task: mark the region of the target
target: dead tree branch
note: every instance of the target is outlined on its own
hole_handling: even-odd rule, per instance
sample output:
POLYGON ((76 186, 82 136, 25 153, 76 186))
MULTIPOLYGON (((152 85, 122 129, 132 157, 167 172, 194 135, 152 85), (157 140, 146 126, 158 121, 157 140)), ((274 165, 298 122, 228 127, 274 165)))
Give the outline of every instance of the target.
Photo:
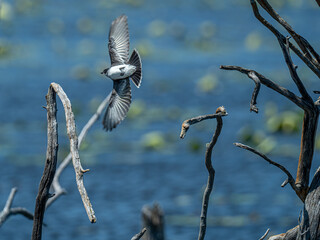
POLYGON ((191 125, 195 124, 207 119, 211 119, 223 116, 226 116, 227 114, 224 107, 223 106, 218 108, 215 114, 212 114, 204 115, 192 118, 184 121, 182 124, 180 135, 180 138, 184 138, 190 126, 191 125))
POLYGON ((46 97, 47 103, 47 118, 48 122, 47 131, 47 145, 46 162, 44 170, 42 177, 40 181, 38 194, 36 200, 35 210, 34 215, 34 219, 32 235, 32 240, 40 240, 42 236, 42 226, 46 203, 50 196, 49 191, 55 173, 56 167, 58 148, 58 135, 57 131, 58 127, 56 117, 57 108, 56 105, 56 93, 53 91, 51 86, 46 97))
MULTIPOLYGON (((305 200, 308 190, 309 178, 313 155, 314 150, 315 138, 319 113, 318 107, 312 102, 310 102, 311 97, 306 99, 297 96, 290 91, 282 87, 253 70, 246 69, 238 66, 222 66, 219 68, 226 70, 235 70, 245 74, 250 78, 257 77, 262 84, 286 97, 291 101, 304 110, 304 115, 302 131, 301 140, 301 145, 296 181, 295 185, 298 188, 300 193, 297 195, 301 198, 302 195, 305 200)), ((292 67, 289 60, 288 65, 292 67)), ((300 81, 297 78, 296 80, 298 82, 300 81)), ((297 86, 300 84, 299 82, 297 86)))
POLYGON ((293 28, 276 12, 266 0, 257 0, 261 7, 263 7, 266 12, 275 20, 285 28, 287 32, 291 35, 302 51, 305 56, 316 66, 319 68, 319 56, 314 50, 310 43, 305 39, 293 30, 293 28), (315 58, 315 59, 309 54, 311 53, 315 58))
POLYGON ((309 107, 309 103, 308 103, 303 99, 297 96, 293 93, 287 89, 281 86, 280 86, 271 80, 267 78, 261 74, 253 70, 247 69, 242 67, 229 65, 222 65, 221 64, 220 69, 227 70, 235 70, 247 75, 250 79, 254 78, 256 77, 262 84, 271 89, 277 92, 285 97, 294 103, 299 107, 303 109, 307 109, 309 107))
POLYGON ((138 240, 143 236, 146 231, 146 228, 143 228, 140 233, 136 234, 135 236, 130 239, 132 240, 138 240))
MULTIPOLYGON (((267 28, 276 36, 278 40, 284 43, 286 42, 286 38, 272 25, 265 19, 261 16, 255 0, 250 0, 253 11, 256 18, 267 28)), ((319 65, 314 62, 310 56, 310 55, 307 57, 304 51, 299 50, 296 46, 290 43, 289 42, 289 46, 293 51, 310 69, 320 78, 320 69, 319 65)), ((266 4, 263 3, 259 0, 259 4, 262 4, 262 7, 266 7, 266 4)), ((268 7, 269 11, 274 11, 269 4, 267 4, 271 7, 268 7)), ((311 49, 313 47, 308 47, 311 49)), ((304 50, 306 49, 303 46, 304 50)), ((264 2, 266 2, 267 1, 262 1, 264 2)))
MULTIPOLYGON (((59 182, 59 179, 61 174, 71 161, 72 157, 71 153, 70 152, 67 156, 61 163, 57 168, 55 176, 53 180, 52 185, 54 192, 55 195, 47 201, 47 206, 45 207, 48 207, 63 194, 67 191, 63 188, 62 188, 59 182)), ((108 103, 110 96, 109 94, 100 104, 97 109, 97 110, 82 129, 79 135, 78 140, 78 148, 80 148, 82 142, 86 136, 86 135, 89 130, 100 117, 105 108, 108 103)))
POLYGON ((285 167, 278 163, 271 160, 266 156, 255 149, 249 146, 239 143, 234 143, 234 145, 241 148, 252 152, 257 155, 258 155, 268 162, 269 163, 277 167, 284 172, 287 176, 287 180, 280 186, 284 187, 288 182, 292 188, 297 194, 302 201, 304 201, 304 200, 303 196, 300 196, 300 193, 298 188, 296 187, 294 178, 293 178, 291 174, 285 167))
POLYGON ((200 220, 200 226, 198 240, 203 240, 206 232, 207 222, 207 211, 209 203, 209 199, 213 186, 215 174, 215 171, 212 165, 212 151, 214 147, 221 132, 222 126, 223 126, 222 117, 227 115, 226 109, 224 107, 220 107, 216 109, 216 114, 196 117, 197 118, 192 118, 183 122, 181 131, 180 138, 184 137, 190 125, 194 124, 206 119, 216 118, 217 124, 216 129, 211 141, 206 146, 205 160, 205 164, 209 174, 207 184, 204 192, 200 220))
POLYGON ((254 74, 250 74, 249 72, 248 76, 254 81, 255 85, 255 87, 252 94, 252 98, 250 104, 250 111, 254 111, 254 112, 258 113, 258 107, 256 106, 257 102, 257 98, 260 90, 261 84, 259 78, 254 74))
POLYGON ((259 240, 263 240, 268 234, 270 230, 271 229, 267 229, 267 230, 264 234, 259 240))
POLYGON ((142 209, 142 222, 143 226, 147 231, 145 235, 144 234, 143 239, 148 240, 163 240, 165 239, 164 234, 164 224, 165 226, 164 219, 164 214, 161 208, 158 203, 157 205, 156 203, 152 206, 144 206, 142 209))
POLYGON ((14 197, 17 191, 17 188, 12 188, 8 198, 5 205, 3 209, 0 213, 0 228, 4 222, 12 215, 15 215, 20 214, 31 220, 33 220, 33 214, 26 209, 21 207, 11 208, 14 198, 14 197))
POLYGON ((83 183, 83 174, 90 170, 84 170, 81 164, 78 149, 78 136, 77 138, 75 123, 70 101, 60 85, 55 83, 51 83, 50 88, 56 92, 60 99, 63 105, 65 112, 66 121, 67 127, 67 132, 69 137, 70 143, 70 150, 72 158, 73 165, 75 170, 77 186, 89 219, 92 223, 96 222, 96 218, 90 201, 83 183))

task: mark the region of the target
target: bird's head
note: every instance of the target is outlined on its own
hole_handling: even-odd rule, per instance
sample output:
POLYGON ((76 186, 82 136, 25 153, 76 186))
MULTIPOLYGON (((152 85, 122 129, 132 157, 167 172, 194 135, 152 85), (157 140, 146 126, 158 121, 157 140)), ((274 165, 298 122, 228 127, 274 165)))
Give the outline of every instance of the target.
POLYGON ((107 75, 107 73, 109 69, 110 68, 107 68, 105 69, 100 73, 103 74, 107 75))

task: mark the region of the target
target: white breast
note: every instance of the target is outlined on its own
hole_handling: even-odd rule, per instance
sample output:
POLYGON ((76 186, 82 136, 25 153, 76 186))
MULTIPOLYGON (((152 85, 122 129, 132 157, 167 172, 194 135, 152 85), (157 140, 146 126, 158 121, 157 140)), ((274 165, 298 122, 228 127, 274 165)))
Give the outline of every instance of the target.
POLYGON ((135 72, 136 68, 136 67, 131 65, 125 64, 120 65, 114 66, 108 69, 107 76, 114 80, 123 79, 129 77, 135 72))

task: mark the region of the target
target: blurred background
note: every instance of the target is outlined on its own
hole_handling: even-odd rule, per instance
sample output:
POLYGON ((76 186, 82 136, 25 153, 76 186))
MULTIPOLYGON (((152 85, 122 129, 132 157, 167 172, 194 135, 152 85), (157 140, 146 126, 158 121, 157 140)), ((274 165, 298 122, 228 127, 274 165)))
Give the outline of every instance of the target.
MULTIPOLYGON (((240 141, 255 147, 286 167, 295 175, 299 150, 302 112, 288 100, 262 86, 258 100, 259 114, 249 113, 249 105, 254 84, 245 76, 239 73, 219 70, 220 65, 237 65, 254 69, 296 93, 275 37, 254 18, 249 1, 233 0, 220 1, 216 0, 107 0, 85 1, 1 0, 0 14, 0 208, 4 206, 11 188, 19 187, 13 206, 22 206, 33 212, 38 186, 44 166, 46 147, 46 125, 45 96, 51 82, 59 83, 72 101, 78 133, 112 88, 112 82, 99 73, 109 65, 107 38, 111 22, 122 13, 128 15, 131 49, 137 48, 142 58, 143 78, 140 90, 132 86, 133 102, 127 117, 113 132, 103 132, 101 120, 94 125, 81 147, 80 155, 84 168, 91 168, 84 180, 97 217, 97 224, 89 223, 76 186, 73 167, 69 166, 61 176, 61 184, 69 193, 59 198, 45 213, 43 239, 129 239, 141 229, 141 207, 158 202, 165 213, 165 239, 193 239, 197 238, 202 195, 207 179, 207 173, 204 163, 205 144, 210 141, 215 127, 215 121, 210 120, 191 127, 184 140, 179 139, 181 123, 187 118, 212 113, 221 105, 225 106, 229 114, 224 120, 224 128, 213 153, 213 165, 217 173, 209 206, 207 238, 258 239, 270 227, 272 234, 284 232, 297 224, 302 204, 290 187, 280 188, 286 176, 278 169, 252 154, 236 147, 231 143, 240 141)), ((319 8, 313 0, 275 0, 270 2, 298 33, 308 39, 315 49, 320 49, 320 28, 314 26, 319 20, 319 8)), ((30 239, 33 223, 20 215, 10 217, 0 230, 1 239, 30 239)), ((69 151, 63 109, 59 100, 59 161, 63 160, 69 151)), ((293 56, 294 63, 299 66, 298 72, 309 91, 319 90, 319 81, 301 61, 293 56)), ((320 139, 317 139, 317 149, 311 175, 319 164, 320 139)))

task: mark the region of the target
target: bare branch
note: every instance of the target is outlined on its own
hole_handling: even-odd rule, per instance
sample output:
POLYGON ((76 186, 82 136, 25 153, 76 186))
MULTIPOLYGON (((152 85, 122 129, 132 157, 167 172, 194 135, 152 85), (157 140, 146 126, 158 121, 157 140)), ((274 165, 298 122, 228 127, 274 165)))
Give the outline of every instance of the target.
POLYGON ((219 67, 221 68, 219 69, 228 70, 235 70, 247 75, 247 76, 252 79, 255 75, 257 77, 262 84, 284 96, 294 103, 299 107, 303 109, 310 109, 310 105, 308 102, 301 98, 297 96, 286 88, 280 86, 267 78, 261 74, 253 70, 243 68, 238 66, 223 65, 219 67))
POLYGON ((57 129, 58 127, 56 117, 57 108, 56 107, 56 95, 54 91, 53 92, 51 86, 46 97, 47 103, 47 120, 48 124, 47 129, 47 146, 46 161, 44 171, 42 177, 40 181, 38 194, 36 200, 32 236, 32 240, 41 240, 42 234, 42 226, 46 203, 50 195, 49 192, 50 187, 53 180, 56 168, 58 148, 58 136, 57 129))
POLYGON ((33 220, 33 214, 26 209, 21 207, 11 208, 14 198, 15 195, 17 191, 17 190, 16 186, 15 188, 12 188, 5 205, 3 209, 0 213, 0 228, 4 222, 12 215, 20 214, 24 216, 29 219, 33 220))
MULTIPOLYGON (((278 40, 283 42, 284 43, 286 42, 286 38, 274 27, 265 19, 260 15, 257 5, 255 0, 250 0, 251 4, 255 17, 266 27, 276 36, 278 40)), ((311 60, 305 56, 305 54, 301 52, 298 48, 293 45, 294 44, 289 43, 289 46, 294 52, 310 69, 320 78, 320 70, 318 66, 311 60)))
POLYGON ((239 147, 252 152, 261 157, 271 164, 277 167, 281 170, 286 174, 288 178, 287 179, 288 182, 292 188, 297 194, 304 203, 304 197, 303 199, 300 195, 299 189, 296 187, 294 178, 292 176, 290 172, 283 166, 282 165, 271 160, 266 156, 253 148, 249 146, 239 143, 234 143, 235 146, 239 147))
POLYGON ((202 121, 207 119, 211 119, 224 116, 227 116, 227 113, 224 107, 222 106, 218 108, 217 109, 215 114, 211 114, 205 115, 200 116, 185 120, 182 124, 181 132, 180 134, 180 138, 184 138, 190 126, 194 124, 202 121))
POLYGON ((69 137, 70 143, 70 150, 72 157, 73 165, 75 170, 77 186, 85 208, 89 219, 91 223, 96 222, 96 218, 90 201, 83 183, 83 174, 90 170, 84 170, 81 165, 78 149, 78 138, 76 133, 74 117, 72 110, 70 101, 60 85, 55 83, 51 83, 50 87, 51 86, 58 95, 64 107, 66 119, 67 128, 67 132, 69 137))
POLYGON ((291 77, 296 85, 301 94, 303 98, 313 105, 313 101, 312 99, 305 88, 304 85, 298 75, 296 71, 297 66, 295 66, 291 58, 289 48, 289 37, 286 38, 286 43, 284 44, 279 38, 278 40, 284 56, 286 64, 287 64, 291 77))
POLYGON ((143 228, 140 233, 136 234, 135 236, 130 239, 132 240, 138 240, 143 236, 146 231, 146 228, 143 228))
POLYGON ((267 11, 269 15, 273 18, 284 27, 287 31, 293 38, 296 42, 306 57, 319 69, 319 64, 318 59, 319 61, 319 55, 315 52, 313 48, 306 39, 303 38, 293 30, 293 29, 270 5, 267 0, 257 0, 258 3, 267 11), (309 52, 309 51, 313 54, 316 59, 317 60, 313 59, 309 52))
MULTIPOLYGON (((58 199, 61 195, 66 193, 66 190, 62 188, 59 182, 59 180, 60 176, 63 171, 71 161, 72 159, 71 153, 70 152, 67 156, 61 163, 57 168, 55 176, 53 180, 52 186, 55 192, 55 196, 54 196, 47 201, 47 206, 45 207, 49 207, 56 199, 58 199)), ((80 148, 82 142, 86 136, 86 135, 89 130, 100 117, 103 111, 108 103, 110 96, 109 94, 100 104, 97 110, 82 129, 79 135, 78 140, 78 148, 80 148)))
POLYGON ((221 132, 222 126, 223 126, 222 117, 227 115, 226 109, 224 107, 220 107, 216 109, 216 114, 210 115, 210 117, 206 116, 201 116, 187 120, 183 121, 180 137, 183 138, 190 125, 200 122, 203 120, 208 119, 216 118, 217 122, 216 129, 211 141, 206 146, 205 160, 205 164, 209 174, 207 184, 203 196, 202 208, 201 212, 200 221, 200 226, 198 240, 203 240, 205 236, 207 224, 207 211, 209 203, 209 199, 213 186, 215 174, 215 171, 212 165, 212 151, 214 147, 221 132))
POLYGON ((267 230, 264 234, 259 240, 263 240, 268 234, 270 230, 271 229, 267 229, 267 230))

